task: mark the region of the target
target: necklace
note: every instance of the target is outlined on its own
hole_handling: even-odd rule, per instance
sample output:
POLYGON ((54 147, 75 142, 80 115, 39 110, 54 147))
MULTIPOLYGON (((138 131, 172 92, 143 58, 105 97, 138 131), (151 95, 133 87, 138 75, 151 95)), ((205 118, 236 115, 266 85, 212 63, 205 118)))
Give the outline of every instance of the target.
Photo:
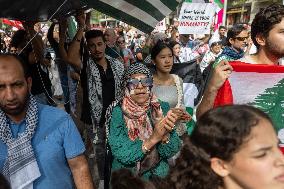
POLYGON ((175 85, 175 82, 173 77, 171 76, 173 75, 169 75, 167 79, 165 80, 161 79, 156 75, 155 74, 153 80, 154 78, 154 84, 157 85, 164 85, 168 86, 175 85))

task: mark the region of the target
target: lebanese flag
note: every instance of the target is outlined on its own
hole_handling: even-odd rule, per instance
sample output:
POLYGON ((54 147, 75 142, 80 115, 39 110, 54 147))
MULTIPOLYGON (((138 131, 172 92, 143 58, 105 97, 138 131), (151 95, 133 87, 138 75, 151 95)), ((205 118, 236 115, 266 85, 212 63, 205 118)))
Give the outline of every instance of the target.
POLYGON ((238 61, 232 61, 228 62, 233 66, 233 71, 229 78, 219 90, 214 103, 214 107, 230 104, 247 104, 252 105, 261 109, 265 112, 269 114, 275 124, 275 128, 277 132, 282 144, 284 144, 284 66, 280 66, 259 64, 251 64, 245 63, 238 61))
POLYGON ((7 25, 9 25, 15 27, 19 29, 23 29, 23 25, 22 25, 21 21, 11 20, 7 19, 3 18, 5 19, 2 19, 2 22, 7 25))

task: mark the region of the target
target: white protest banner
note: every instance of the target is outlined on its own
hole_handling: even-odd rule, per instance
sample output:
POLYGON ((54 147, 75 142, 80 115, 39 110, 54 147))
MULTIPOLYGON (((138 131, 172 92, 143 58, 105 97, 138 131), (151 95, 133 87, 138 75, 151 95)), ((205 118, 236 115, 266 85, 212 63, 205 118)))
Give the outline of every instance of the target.
POLYGON ((213 20, 213 17, 215 13, 216 9, 216 5, 215 5, 211 3, 190 3, 184 2, 181 8, 179 19, 179 25, 178 29, 180 34, 210 34, 210 27, 213 20))
POLYGON ((159 31, 160 32, 167 30, 166 29, 166 22, 164 18, 163 20, 158 23, 155 28, 155 30, 159 31))

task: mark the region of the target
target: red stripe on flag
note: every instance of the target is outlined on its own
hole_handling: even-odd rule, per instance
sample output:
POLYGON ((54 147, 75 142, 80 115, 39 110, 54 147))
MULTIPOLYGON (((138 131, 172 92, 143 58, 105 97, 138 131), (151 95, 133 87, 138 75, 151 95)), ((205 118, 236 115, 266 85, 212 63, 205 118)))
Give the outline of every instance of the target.
POLYGON ((237 72, 248 72, 265 73, 284 73, 284 66, 273 65, 257 64, 251 64, 245 63, 238 61, 233 61, 229 62, 233 68, 234 71, 237 72))
MULTIPOLYGON (((273 65, 257 64, 250 64, 238 61, 231 61, 229 62, 233 68, 233 71, 236 72, 246 72, 265 73, 284 73, 284 66, 273 65)), ((214 107, 218 107, 219 106, 233 104, 233 98, 232 89, 229 80, 227 79, 223 85, 218 91, 217 95, 214 102, 214 107)))
POLYGON ((2 19, 2 22, 7 25, 9 25, 15 27, 19 29, 23 29, 23 25, 22 25, 21 21, 11 20, 7 19, 3 18, 5 19, 2 19))
POLYGON ((214 107, 222 106, 227 105, 232 105, 233 103, 233 97, 232 90, 229 80, 227 79, 223 85, 218 91, 217 95, 214 102, 214 107))

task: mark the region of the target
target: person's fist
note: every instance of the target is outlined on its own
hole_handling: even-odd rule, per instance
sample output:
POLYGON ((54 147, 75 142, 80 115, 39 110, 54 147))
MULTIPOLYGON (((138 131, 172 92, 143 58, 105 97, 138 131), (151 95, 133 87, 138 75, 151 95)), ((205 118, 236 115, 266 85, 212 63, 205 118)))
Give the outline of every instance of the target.
POLYGON ((209 86, 211 90, 219 90, 219 88, 221 88, 224 83, 229 77, 233 70, 232 66, 225 60, 223 60, 214 68, 213 73, 210 79, 209 86))

